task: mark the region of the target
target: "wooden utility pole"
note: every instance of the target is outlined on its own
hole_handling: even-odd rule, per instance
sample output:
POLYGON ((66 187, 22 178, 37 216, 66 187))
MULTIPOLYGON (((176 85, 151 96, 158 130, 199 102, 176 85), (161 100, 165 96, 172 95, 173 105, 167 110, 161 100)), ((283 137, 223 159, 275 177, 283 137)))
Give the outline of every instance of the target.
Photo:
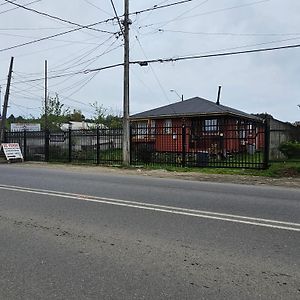
POLYGON ((45 125, 45 130, 49 129, 48 128, 48 67, 47 60, 45 60, 45 67, 44 65, 45 72, 44 93, 44 114, 45 122, 44 127, 45 125))
POLYGON ((6 90, 5 94, 4 99, 3 109, 1 126, 0 131, 0 143, 4 142, 4 135, 6 122, 7 112, 9 97, 10 88, 12 75, 13 67, 14 57, 11 57, 10 65, 9 70, 7 83, 6 90))
POLYGON ((2 90, 2 86, 0 84, 0 115, 1 113, 1 108, 2 98, 1 100, 2 94, 1 95, 2 90))
POLYGON ((128 166, 130 163, 130 135, 129 112, 129 26, 131 22, 129 18, 129 0, 125 0, 124 5, 124 19, 123 23, 124 27, 124 78, 123 113, 123 165, 128 166))

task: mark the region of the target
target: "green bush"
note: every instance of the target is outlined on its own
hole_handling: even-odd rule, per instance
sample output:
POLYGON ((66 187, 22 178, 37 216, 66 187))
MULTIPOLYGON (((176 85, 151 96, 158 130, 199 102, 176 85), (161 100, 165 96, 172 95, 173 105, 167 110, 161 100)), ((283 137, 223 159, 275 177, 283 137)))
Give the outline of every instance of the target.
POLYGON ((286 157, 290 159, 291 158, 300 158, 300 142, 294 141, 289 141, 280 144, 279 149, 286 157))

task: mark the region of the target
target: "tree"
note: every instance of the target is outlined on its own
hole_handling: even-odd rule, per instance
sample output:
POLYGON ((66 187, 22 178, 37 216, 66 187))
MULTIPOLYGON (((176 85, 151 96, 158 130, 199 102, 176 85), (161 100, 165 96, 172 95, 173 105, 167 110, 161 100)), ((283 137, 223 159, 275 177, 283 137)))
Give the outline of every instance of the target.
MULTIPOLYGON (((47 110, 46 110, 48 122, 48 129, 59 129, 62 123, 64 123, 68 122, 69 108, 64 108, 64 104, 60 101, 58 94, 56 93, 54 97, 48 97, 47 106, 47 110)), ((44 127, 45 125, 45 107, 43 107, 43 114, 41 117, 42 126, 44 127)))
POLYGON ((105 123, 105 119, 107 111, 107 109, 101 104, 99 104, 96 100, 95 102, 90 104, 91 106, 94 110, 94 114, 92 118, 93 121, 98 124, 103 124, 105 123))
POLYGON ((68 115, 69 120, 72 121, 81 122, 85 120, 85 116, 82 114, 81 110, 78 110, 74 109, 72 113, 68 115))
POLYGON ((122 117, 116 115, 110 114, 106 116, 104 124, 108 127, 111 128, 121 128, 122 126, 122 117))

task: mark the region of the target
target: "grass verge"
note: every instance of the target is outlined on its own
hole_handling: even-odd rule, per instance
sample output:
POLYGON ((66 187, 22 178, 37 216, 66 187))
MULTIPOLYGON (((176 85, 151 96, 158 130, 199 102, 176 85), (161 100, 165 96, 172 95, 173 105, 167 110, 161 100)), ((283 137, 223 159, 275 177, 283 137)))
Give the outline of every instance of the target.
POLYGON ((278 162, 274 162, 270 163, 270 167, 268 169, 264 170, 229 168, 186 168, 170 166, 161 167, 157 166, 145 166, 145 169, 164 169, 171 172, 194 172, 206 174, 220 174, 237 175, 241 175, 260 176, 277 178, 284 177, 300 177, 300 160, 298 161, 293 160, 293 161, 278 162))

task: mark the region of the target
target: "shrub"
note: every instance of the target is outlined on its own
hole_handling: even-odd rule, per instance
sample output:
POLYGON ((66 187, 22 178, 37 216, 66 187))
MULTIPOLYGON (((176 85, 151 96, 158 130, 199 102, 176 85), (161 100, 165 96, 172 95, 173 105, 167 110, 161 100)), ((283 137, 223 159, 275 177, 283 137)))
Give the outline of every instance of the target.
POLYGON ((300 142, 294 141, 289 141, 287 142, 281 143, 278 149, 288 158, 300 158, 300 142))

